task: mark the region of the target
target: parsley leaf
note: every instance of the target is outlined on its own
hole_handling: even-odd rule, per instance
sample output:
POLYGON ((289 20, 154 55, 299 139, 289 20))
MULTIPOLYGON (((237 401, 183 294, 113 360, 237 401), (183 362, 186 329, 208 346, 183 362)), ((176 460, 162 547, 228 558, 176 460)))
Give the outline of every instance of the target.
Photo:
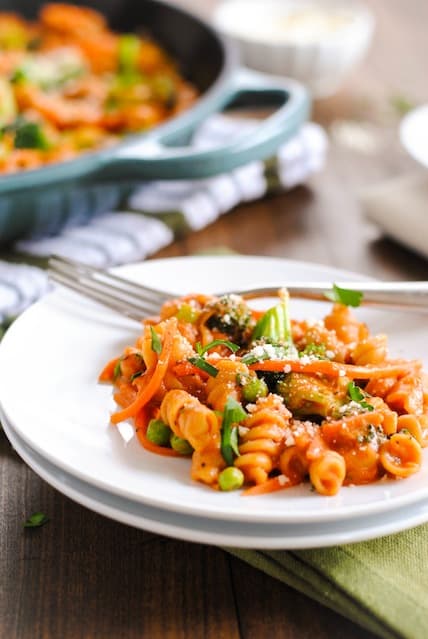
POLYGON ((150 326, 151 336, 151 347, 152 351, 153 351, 159 355, 161 355, 160 354, 162 350, 162 344, 159 336, 152 326, 150 326))
POLYGON ((204 357, 192 357, 188 358, 188 361, 198 368, 207 373, 212 377, 216 377, 219 371, 216 367, 212 365, 203 358, 204 357))
POLYGON ((374 410, 374 408, 372 405, 365 401, 366 396, 358 386, 356 386, 354 382, 350 382, 347 387, 347 391, 349 396, 351 400, 357 402, 363 408, 370 412, 374 410))
POLYGON ((360 306, 361 302, 363 298, 363 293, 359 291, 343 288, 333 283, 333 287, 331 291, 326 291, 324 294, 326 298, 334 302, 346 305, 347 306, 356 307, 360 306))
POLYGON ((224 459, 230 467, 233 463, 234 455, 239 456, 238 439, 238 430, 235 425, 246 418, 247 414, 240 403, 233 398, 229 396, 226 402, 223 415, 221 434, 221 452, 224 459))
POLYGON ((31 515, 22 525, 26 528, 32 528, 39 527, 43 525, 49 521, 48 517, 43 513, 39 512, 36 512, 31 515))
POLYGON ((240 347, 236 344, 228 340, 216 339, 209 343, 203 348, 199 341, 196 345, 197 354, 202 357, 208 351, 216 346, 225 346, 234 353, 238 351, 240 347))

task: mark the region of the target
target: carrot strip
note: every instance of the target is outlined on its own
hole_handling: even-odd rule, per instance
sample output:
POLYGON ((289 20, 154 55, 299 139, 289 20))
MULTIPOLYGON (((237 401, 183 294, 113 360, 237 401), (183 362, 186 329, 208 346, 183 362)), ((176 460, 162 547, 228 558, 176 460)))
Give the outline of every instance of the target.
POLYGON ((176 322, 172 318, 166 327, 164 336, 162 349, 157 362, 153 375, 147 385, 141 388, 134 402, 124 409, 115 413, 111 417, 111 422, 116 424, 136 415, 138 411, 144 407, 152 398, 159 388, 162 381, 167 371, 168 366, 171 354, 176 326, 176 322))
POLYGON ((247 489, 242 492, 242 496, 253 496, 265 494, 278 491, 287 488, 291 487, 295 484, 291 481, 284 483, 284 474, 276 477, 269 479, 261 484, 256 485, 251 487, 247 489))
POLYGON ((135 422, 137 438, 145 449, 153 453, 170 457, 183 457, 178 452, 171 448, 163 447, 155 444, 148 439, 146 435, 148 426, 150 420, 150 416, 147 410, 144 408, 136 415, 135 422))
POLYGON ((382 377, 390 377, 401 376, 407 373, 410 369, 414 369, 418 362, 413 362, 380 367, 372 366, 361 366, 346 364, 340 364, 336 362, 321 360, 305 363, 298 360, 290 359, 282 360, 267 360, 251 364, 249 368, 256 371, 277 372, 284 372, 284 369, 289 371, 302 373, 315 374, 317 373, 333 377, 345 376, 349 378, 358 379, 372 379, 382 377))
POLYGON ((116 357, 109 361, 103 369, 100 374, 98 378, 100 382, 110 382, 113 380, 114 372, 116 366, 120 358, 121 357, 116 357))

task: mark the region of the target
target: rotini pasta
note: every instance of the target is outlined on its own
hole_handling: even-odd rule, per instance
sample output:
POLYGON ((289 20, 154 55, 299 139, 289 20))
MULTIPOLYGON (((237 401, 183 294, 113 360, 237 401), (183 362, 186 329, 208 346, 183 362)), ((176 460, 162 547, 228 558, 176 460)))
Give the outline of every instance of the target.
POLYGON ((119 410, 110 417, 113 424, 128 419, 134 420, 139 440, 147 450, 169 456, 191 456, 191 478, 216 489, 227 490, 244 487, 243 495, 257 495, 290 487, 308 481, 319 495, 334 496, 343 485, 366 484, 385 478, 406 478, 419 470, 422 463, 422 448, 428 445, 428 379, 419 360, 389 359, 386 334, 371 335, 367 326, 358 320, 347 306, 336 303, 325 318, 316 322, 290 320, 288 296, 281 290, 276 305, 264 312, 256 311, 236 295, 221 297, 198 295, 188 296, 168 302, 162 307, 159 318, 148 318, 136 343, 108 363, 100 375, 100 380, 112 383, 119 410))

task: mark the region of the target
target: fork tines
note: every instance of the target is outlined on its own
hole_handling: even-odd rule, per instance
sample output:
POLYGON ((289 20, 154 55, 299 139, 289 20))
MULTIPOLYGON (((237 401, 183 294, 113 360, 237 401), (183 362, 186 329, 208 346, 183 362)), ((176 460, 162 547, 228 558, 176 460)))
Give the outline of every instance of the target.
POLYGON ((172 295, 147 286, 138 284, 104 270, 86 265, 64 257, 52 256, 49 261, 48 273, 52 280, 89 298, 119 313, 140 322, 145 316, 159 313, 160 306, 167 300, 171 299, 172 295))

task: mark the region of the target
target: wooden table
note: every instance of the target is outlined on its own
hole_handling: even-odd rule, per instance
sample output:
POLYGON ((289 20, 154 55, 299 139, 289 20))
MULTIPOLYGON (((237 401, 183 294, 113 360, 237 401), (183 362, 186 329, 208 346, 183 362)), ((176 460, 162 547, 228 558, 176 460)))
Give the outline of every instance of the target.
MULTIPOLYGON (((63 497, 35 475, 11 449, 4 435, 0 435, 1 475, 0 516, 0 636, 10 639, 113 639, 145 637, 152 639, 254 639, 273 636, 277 639, 368 639, 371 635, 332 612, 228 555, 218 548, 176 541, 121 525, 97 515, 63 497), (51 520, 42 529, 24 530, 21 523, 32 512, 42 510, 51 520)), ((240 207, 208 228, 175 243, 157 256, 183 255, 222 245, 246 254, 259 254, 308 260, 355 270, 382 278, 427 279, 428 261, 382 237, 365 220, 357 197, 360 190, 379 181, 418 169, 415 163, 401 151, 396 140, 398 117, 389 103, 398 93, 417 102, 428 100, 426 26, 428 19, 428 4, 423 0, 370 0, 378 19, 376 38, 368 59, 339 95, 315 105, 314 117, 332 131, 332 144, 326 169, 306 186, 289 193, 240 207), (377 144, 371 149, 343 134, 343 122, 375 122, 377 144)))

